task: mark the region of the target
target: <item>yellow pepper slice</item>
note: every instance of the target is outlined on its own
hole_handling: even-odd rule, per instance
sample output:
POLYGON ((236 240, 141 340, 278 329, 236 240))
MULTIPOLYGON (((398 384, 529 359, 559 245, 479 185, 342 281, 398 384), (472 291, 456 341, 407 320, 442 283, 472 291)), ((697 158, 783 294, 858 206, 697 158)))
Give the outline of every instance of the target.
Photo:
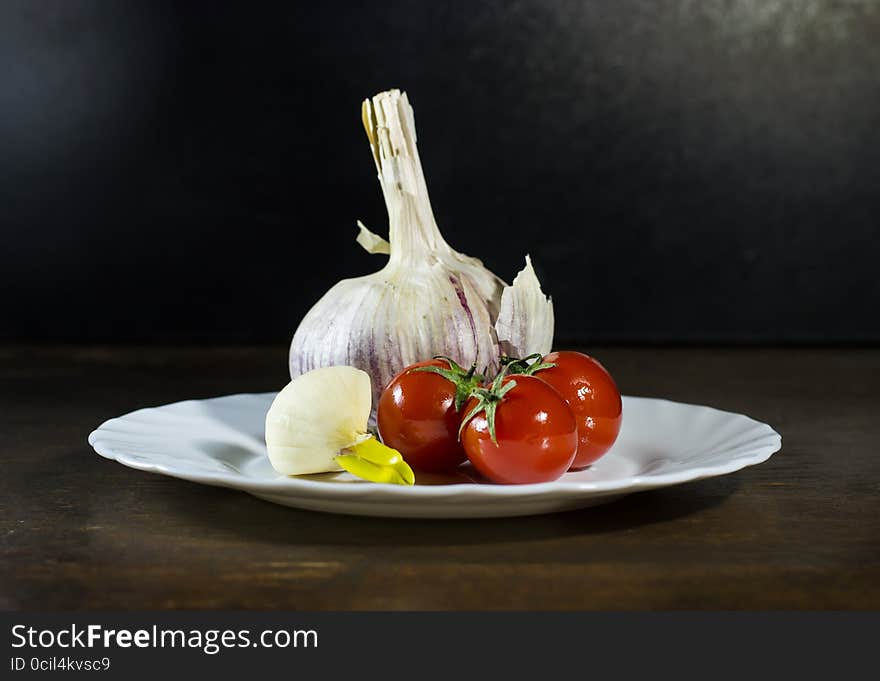
POLYGON ((385 445, 372 435, 357 444, 346 448, 346 453, 353 453, 362 459, 379 466, 393 466, 404 460, 398 451, 385 445))
POLYGON ((371 437, 345 449, 343 453, 334 458, 340 466, 351 474, 372 482, 407 485, 413 485, 415 480, 414 472, 403 459, 399 452, 379 442, 376 438, 371 437))

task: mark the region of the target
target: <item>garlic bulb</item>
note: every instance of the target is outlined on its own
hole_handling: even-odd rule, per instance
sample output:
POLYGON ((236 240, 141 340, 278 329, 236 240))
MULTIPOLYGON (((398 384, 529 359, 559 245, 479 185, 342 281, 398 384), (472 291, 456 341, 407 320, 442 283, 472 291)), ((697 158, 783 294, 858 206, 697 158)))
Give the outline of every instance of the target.
POLYGON ((350 366, 333 366, 309 371, 292 380, 275 398, 267 413, 265 425, 265 437, 270 463, 277 472, 287 475, 299 475, 346 470, 355 475, 372 481, 410 485, 414 484, 414 474, 398 452, 383 444, 367 431, 372 399, 371 380, 365 372, 350 366))
POLYGON ((551 349, 553 333, 553 304, 543 293, 529 261, 510 287, 475 258, 457 252, 443 238, 435 221, 418 153, 413 112, 405 93, 392 89, 363 102, 362 119, 370 143, 389 216, 389 241, 377 236, 359 223, 358 242, 370 253, 388 253, 387 265, 372 275, 339 281, 306 314, 293 336, 288 359, 292 378, 317 367, 350 364, 371 374, 375 398, 393 376, 407 365, 437 355, 448 356, 463 365, 496 370, 500 354, 548 353, 551 349))

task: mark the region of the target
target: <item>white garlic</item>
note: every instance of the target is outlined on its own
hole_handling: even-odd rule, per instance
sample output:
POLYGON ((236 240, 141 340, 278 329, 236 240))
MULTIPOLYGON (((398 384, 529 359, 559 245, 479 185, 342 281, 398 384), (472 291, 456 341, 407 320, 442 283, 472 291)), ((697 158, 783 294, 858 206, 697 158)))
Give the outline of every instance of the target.
POLYGON ((468 367, 475 361, 480 369, 496 370, 500 354, 545 354, 551 350, 553 331, 553 303, 543 294, 530 262, 509 287, 478 260, 455 251, 441 236, 434 218, 417 149, 413 111, 405 93, 392 89, 363 102, 362 118, 370 143, 389 216, 389 241, 384 240, 359 223, 358 241, 370 253, 389 253, 387 266, 372 275, 337 282, 306 314, 293 336, 288 359, 292 378, 318 367, 352 365, 370 373, 376 398, 391 378, 409 364, 442 354, 468 367))

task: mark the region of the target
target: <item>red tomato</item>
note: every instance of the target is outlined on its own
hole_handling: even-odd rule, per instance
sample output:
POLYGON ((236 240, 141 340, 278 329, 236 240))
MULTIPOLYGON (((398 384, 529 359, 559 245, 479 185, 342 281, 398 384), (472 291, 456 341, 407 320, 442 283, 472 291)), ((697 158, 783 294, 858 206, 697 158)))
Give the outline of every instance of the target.
POLYGON ((380 437, 383 443, 399 451, 407 463, 414 468, 428 472, 450 472, 467 459, 458 438, 461 415, 455 408, 456 383, 436 373, 412 370, 421 367, 436 367, 446 370, 451 370, 450 363, 441 359, 434 359, 409 366, 392 379, 380 396, 377 411, 377 418, 380 437))
POLYGON ((548 354, 540 361, 555 364, 552 368, 539 370, 534 375, 555 388, 569 404, 577 420, 579 441, 577 453, 571 468, 575 470, 584 468, 595 462, 609 450, 617 438, 622 420, 622 399, 613 378, 599 362, 585 354, 573 351, 560 351, 548 354))
MULTIPOLYGON (((492 386, 503 388, 515 381, 515 387, 508 389, 501 399, 478 413, 467 421, 462 430, 461 441, 470 463, 484 476, 497 483, 517 484, 545 482, 557 479, 570 467, 578 447, 577 425, 571 409, 557 391, 537 377, 518 375, 506 377, 492 386), (496 442, 491 438, 490 425, 493 408, 496 442)), ((467 416, 480 402, 479 398, 472 398, 462 412, 467 416)))

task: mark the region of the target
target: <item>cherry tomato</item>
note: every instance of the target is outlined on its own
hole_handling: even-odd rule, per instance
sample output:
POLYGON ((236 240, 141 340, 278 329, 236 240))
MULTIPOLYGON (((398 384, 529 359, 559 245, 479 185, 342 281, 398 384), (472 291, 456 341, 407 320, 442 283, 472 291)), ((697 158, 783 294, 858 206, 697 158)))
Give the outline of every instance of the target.
POLYGON ((584 468, 595 462, 609 450, 618 436, 622 420, 622 400, 614 380, 605 368, 593 358, 583 353, 572 351, 560 351, 547 354, 540 362, 556 364, 551 368, 539 370, 533 375, 555 388, 569 404, 577 420, 579 441, 577 453, 571 467, 574 471, 584 468))
POLYGON ((378 430, 383 443, 399 451, 407 463, 414 468, 428 472, 450 472, 467 459, 458 437, 461 415, 456 409, 456 382, 430 371, 415 371, 422 368, 431 367, 456 374, 464 371, 444 359, 433 359, 409 366, 392 379, 380 396, 377 411, 378 430))
POLYGON ((483 397, 473 397, 464 408, 465 420, 462 428, 461 441, 470 463, 484 476, 497 483, 517 484, 545 482, 557 479, 570 467, 578 447, 577 424, 571 409, 559 393, 538 377, 519 375, 504 377, 494 382, 492 388, 482 391, 483 397), (500 399, 485 397, 491 393, 502 393, 500 399), (482 405, 483 409, 468 419, 469 414, 482 405), (496 438, 492 437, 492 424, 496 438))

